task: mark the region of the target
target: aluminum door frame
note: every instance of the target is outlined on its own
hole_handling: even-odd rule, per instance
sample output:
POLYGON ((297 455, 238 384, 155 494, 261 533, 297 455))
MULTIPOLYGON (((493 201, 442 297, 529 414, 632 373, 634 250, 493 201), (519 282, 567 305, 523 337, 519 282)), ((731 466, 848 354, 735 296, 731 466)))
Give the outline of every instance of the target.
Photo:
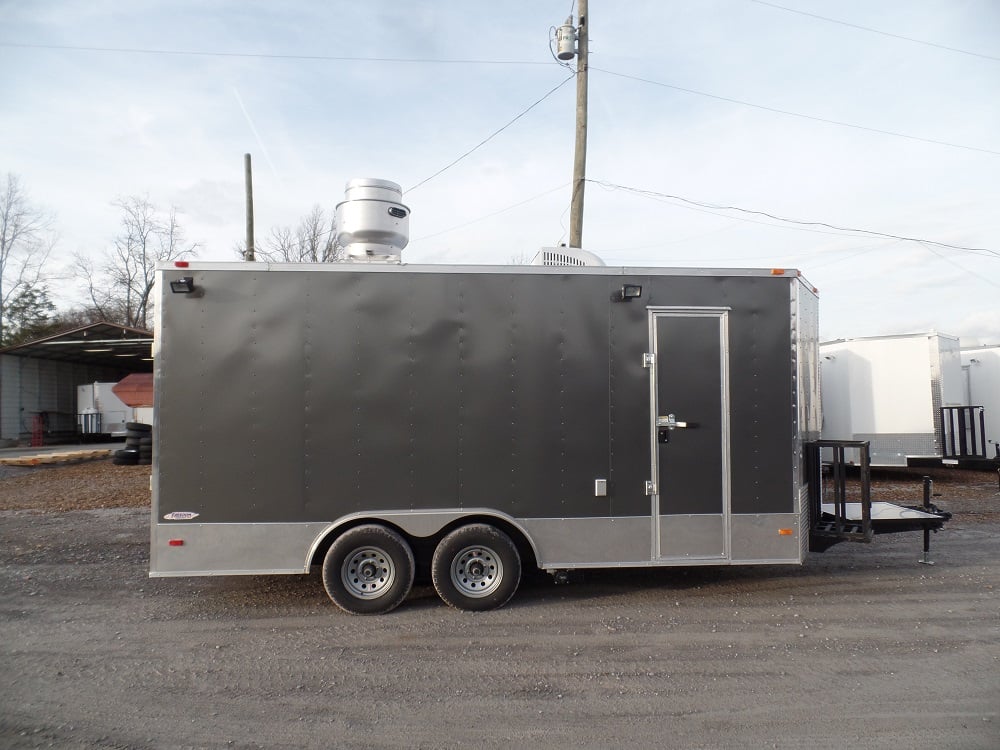
POLYGON ((650 373, 649 382, 649 425, 651 477, 651 526, 653 559, 666 562, 679 559, 688 564, 707 563, 724 563, 732 560, 731 541, 732 519, 731 498, 730 405, 729 350, 729 315, 732 308, 725 306, 647 306, 650 351, 652 356, 649 366, 650 373), (719 323, 720 369, 720 450, 721 466, 723 555, 719 556, 693 557, 664 556, 661 548, 660 483, 658 429, 657 421, 659 413, 658 393, 659 351, 657 336, 657 320, 672 318, 717 318, 719 323))

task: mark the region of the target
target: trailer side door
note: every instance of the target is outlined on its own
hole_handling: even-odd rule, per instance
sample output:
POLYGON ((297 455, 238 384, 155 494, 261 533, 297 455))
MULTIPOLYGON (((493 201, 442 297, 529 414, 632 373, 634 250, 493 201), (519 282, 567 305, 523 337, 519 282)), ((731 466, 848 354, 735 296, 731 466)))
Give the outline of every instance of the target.
POLYGON ((730 559, 730 510, 728 308, 708 307, 651 307, 648 312, 651 355, 649 359, 650 381, 651 506, 653 559, 712 562, 730 559))

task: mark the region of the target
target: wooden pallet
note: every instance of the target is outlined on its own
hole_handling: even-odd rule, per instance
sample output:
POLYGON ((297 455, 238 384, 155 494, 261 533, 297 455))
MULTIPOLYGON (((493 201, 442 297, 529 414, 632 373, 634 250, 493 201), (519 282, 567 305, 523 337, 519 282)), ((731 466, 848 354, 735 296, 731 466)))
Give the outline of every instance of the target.
POLYGON ((111 449, 100 449, 96 450, 80 450, 7 458, 0 458, 0 465, 19 466, 36 466, 105 458, 111 455, 111 449))

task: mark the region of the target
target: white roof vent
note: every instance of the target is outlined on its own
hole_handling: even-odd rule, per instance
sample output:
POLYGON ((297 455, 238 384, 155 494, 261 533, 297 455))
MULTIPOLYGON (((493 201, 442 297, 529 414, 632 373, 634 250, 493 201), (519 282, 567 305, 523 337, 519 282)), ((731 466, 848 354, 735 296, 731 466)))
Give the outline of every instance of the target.
POLYGON ((579 248, 560 246, 554 247, 542 248, 531 261, 531 265, 542 266, 605 266, 604 262, 599 256, 579 248))
POLYGON ((354 178, 346 183, 345 200, 336 206, 337 241, 345 250, 345 257, 351 261, 389 262, 399 263, 402 249, 408 244, 409 209, 401 203, 402 190, 399 184, 386 180, 371 178, 354 178))

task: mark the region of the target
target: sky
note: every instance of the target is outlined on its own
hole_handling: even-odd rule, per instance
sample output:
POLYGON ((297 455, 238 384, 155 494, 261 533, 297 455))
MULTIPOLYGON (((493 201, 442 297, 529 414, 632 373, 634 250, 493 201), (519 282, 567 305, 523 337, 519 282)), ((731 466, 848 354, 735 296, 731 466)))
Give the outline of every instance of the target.
MULTIPOLYGON (((266 2, 262 0, 0 0, 0 172, 18 175, 32 202, 52 212, 60 238, 50 259, 56 301, 64 307, 83 299, 68 270, 75 252, 99 257, 119 232, 118 198, 142 195, 164 210, 173 205, 201 260, 238 260, 233 247, 245 236, 243 153, 252 154, 257 241, 273 227, 294 225, 317 204, 332 213, 351 177, 377 177, 400 183, 411 214, 406 263, 505 264, 531 258, 539 248, 568 242, 576 99, 572 70, 555 62, 550 51, 551 31, 577 9, 569 0, 517 0, 487 4, 470 0, 266 2)), ((589 0, 590 53, 587 179, 582 245, 612 266, 798 268, 819 292, 822 340, 935 330, 963 337, 966 344, 1000 343, 1000 4, 993 0, 782 0, 774 4, 752 0, 589 0)))

